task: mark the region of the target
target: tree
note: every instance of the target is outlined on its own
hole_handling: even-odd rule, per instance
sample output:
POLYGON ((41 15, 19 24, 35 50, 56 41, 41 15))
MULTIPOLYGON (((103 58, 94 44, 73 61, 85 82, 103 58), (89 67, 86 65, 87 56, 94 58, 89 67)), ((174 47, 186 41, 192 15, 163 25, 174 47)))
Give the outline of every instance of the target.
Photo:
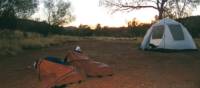
POLYGON ((91 29, 89 25, 86 25, 80 24, 78 28, 82 30, 90 30, 91 29))
POLYGON ((138 27, 141 25, 136 18, 134 18, 130 21, 128 21, 128 30, 129 28, 128 32, 132 35, 131 36, 136 38, 137 40, 137 38, 140 34, 140 29, 138 27))
POLYGON ((138 22, 136 18, 134 18, 130 21, 128 21, 128 27, 131 28, 137 27, 140 23, 138 22))
POLYGON ((5 18, 26 18, 32 15, 35 11, 37 7, 38 1, 36 0, 0 0, 0 9, 1 7, 0 12, 0 17, 5 18))
POLYGON ((171 0, 171 2, 170 0, 166 6, 167 7, 169 8, 166 8, 165 15, 173 18, 181 18, 189 16, 192 12, 194 7, 195 9, 196 7, 200 2, 199 0, 194 1, 196 0, 171 0))
POLYGON ((179 17, 185 14, 184 12, 188 12, 186 10, 186 8, 191 8, 189 9, 196 7, 200 2, 199 0, 101 0, 99 4, 109 8, 113 10, 113 12, 118 11, 129 11, 145 8, 152 8, 158 11, 158 19, 162 19, 165 15, 166 17, 168 12, 169 15, 169 11, 171 15, 172 14, 174 10, 177 14, 174 14, 179 16, 177 17, 179 17))
POLYGON ((44 5, 47 11, 47 22, 51 25, 60 25, 64 23, 68 23, 72 21, 74 18, 71 14, 70 8, 71 4, 68 2, 66 2, 62 0, 45 0, 44 3, 44 5))
POLYGON ((95 29, 97 30, 101 30, 102 28, 101 29, 101 24, 97 23, 99 24, 97 24, 95 29))

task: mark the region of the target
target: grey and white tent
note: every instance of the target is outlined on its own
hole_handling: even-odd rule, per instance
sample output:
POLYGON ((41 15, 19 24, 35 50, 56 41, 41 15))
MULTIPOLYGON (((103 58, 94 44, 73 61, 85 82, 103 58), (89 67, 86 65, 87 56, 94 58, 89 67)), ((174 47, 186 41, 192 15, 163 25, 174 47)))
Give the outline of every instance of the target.
POLYGON ((197 49, 197 48, 193 40, 193 39, 190 34, 187 30, 181 23, 177 22, 174 20, 167 18, 165 18, 152 25, 148 30, 146 34, 140 47, 140 48, 144 50, 153 49, 161 49, 178 50, 185 50, 189 49, 190 50, 197 49))

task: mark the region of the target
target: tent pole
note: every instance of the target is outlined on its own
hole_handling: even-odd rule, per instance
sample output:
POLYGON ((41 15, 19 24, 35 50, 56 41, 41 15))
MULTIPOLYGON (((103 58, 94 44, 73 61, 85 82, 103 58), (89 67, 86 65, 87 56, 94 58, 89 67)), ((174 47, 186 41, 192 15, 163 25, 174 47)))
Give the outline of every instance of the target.
POLYGON ((166 23, 164 18, 164 25, 165 23, 164 28, 164 37, 163 35, 164 39, 164 50, 165 48, 165 35, 166 23))

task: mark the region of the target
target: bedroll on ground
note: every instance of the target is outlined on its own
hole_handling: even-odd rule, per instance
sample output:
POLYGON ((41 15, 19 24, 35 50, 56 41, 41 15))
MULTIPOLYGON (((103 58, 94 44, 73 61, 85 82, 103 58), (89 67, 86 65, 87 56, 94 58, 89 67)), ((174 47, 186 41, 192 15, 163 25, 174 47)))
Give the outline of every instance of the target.
POLYGON ((113 75, 113 71, 111 67, 106 64, 99 62, 97 62, 93 60, 89 59, 90 58, 86 55, 85 54, 73 51, 68 51, 65 58, 74 66, 80 69, 81 70, 83 70, 86 75, 90 77, 100 77, 107 76, 111 76, 113 75))
POLYGON ((39 78, 42 82, 42 86, 43 84, 42 88, 52 88, 56 86, 67 85, 67 84, 76 83, 76 82, 78 83, 84 80, 84 78, 79 72, 78 73, 74 67, 65 65, 58 63, 50 61, 47 59, 40 59, 39 61, 38 59, 36 66, 38 68, 36 68, 39 75, 39 78))

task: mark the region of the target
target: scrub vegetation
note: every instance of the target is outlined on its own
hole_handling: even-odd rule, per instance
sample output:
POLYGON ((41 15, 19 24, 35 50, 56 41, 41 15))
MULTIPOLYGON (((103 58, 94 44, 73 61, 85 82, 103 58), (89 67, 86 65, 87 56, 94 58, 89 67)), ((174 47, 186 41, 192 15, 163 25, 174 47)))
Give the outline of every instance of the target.
MULTIPOLYGON (((0 34, 0 46, 1 52, 0 50, 0 55, 15 55, 26 50, 40 49, 45 48, 56 45, 61 45, 65 43, 66 41, 70 41, 82 39, 95 39, 99 40, 99 39, 103 40, 120 39, 127 39, 138 40, 136 39, 142 40, 142 39, 145 34, 147 30, 151 25, 152 24, 139 24, 134 20, 129 22, 128 27, 121 27, 117 28, 111 27, 102 27, 99 23, 95 29, 91 29, 88 25, 81 25, 78 27, 62 27, 49 25, 48 23, 43 22, 39 22, 28 20, 19 19, 15 21, 17 24, 12 28, 13 25, 1 25, 0 34)), ((199 28, 200 17, 198 16, 193 16, 195 17, 190 17, 179 19, 177 20, 180 22, 186 27, 196 41, 197 44, 200 45, 199 42, 200 32, 199 28)), ((0 22, 2 21, 1 19, 0 22)))
POLYGON ((4 29, 6 30, 1 30, 0 35, 0 55, 14 55, 25 50, 32 49, 39 49, 55 45, 59 45, 64 43, 67 37, 66 36, 56 35, 50 35, 46 37, 42 36, 41 34, 30 32, 15 31, 11 31, 4 29))

